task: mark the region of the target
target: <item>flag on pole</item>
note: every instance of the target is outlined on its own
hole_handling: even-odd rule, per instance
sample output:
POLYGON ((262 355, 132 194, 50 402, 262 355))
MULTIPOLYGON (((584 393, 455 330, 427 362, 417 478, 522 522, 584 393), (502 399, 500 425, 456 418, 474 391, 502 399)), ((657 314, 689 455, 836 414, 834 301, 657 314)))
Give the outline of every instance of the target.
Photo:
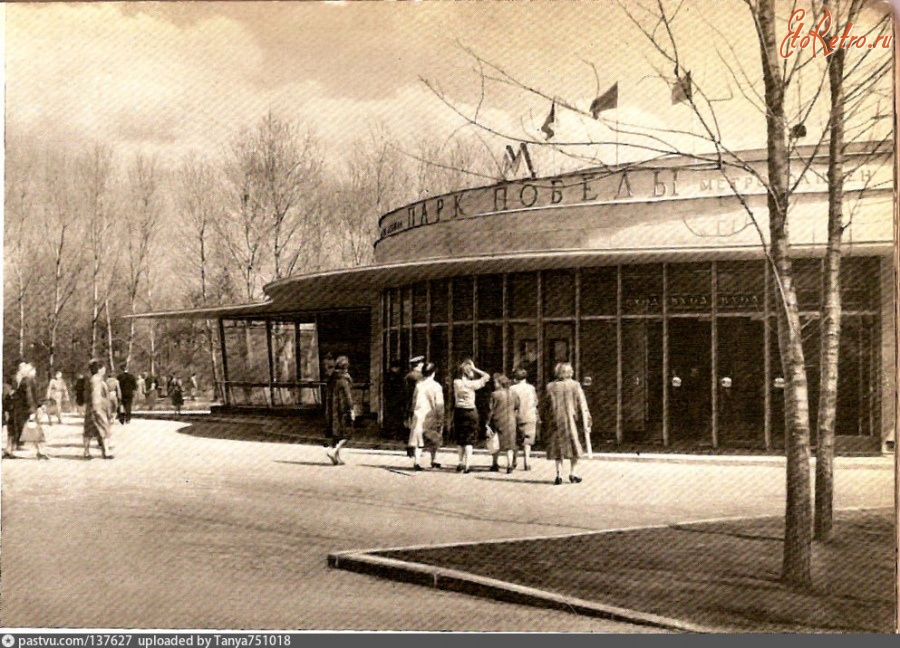
POLYGON ((683 76, 676 75, 675 83, 672 85, 671 98, 673 105, 684 102, 690 102, 692 98, 692 87, 691 74, 688 70, 683 76))
POLYGON ((601 112, 603 111, 617 108, 618 96, 618 83, 616 82, 605 92, 593 100, 589 109, 594 119, 598 119, 601 112))
POLYGON ((555 133, 554 129, 555 121, 555 101, 551 104, 551 109, 546 119, 540 130, 545 134, 547 140, 551 139, 555 133))

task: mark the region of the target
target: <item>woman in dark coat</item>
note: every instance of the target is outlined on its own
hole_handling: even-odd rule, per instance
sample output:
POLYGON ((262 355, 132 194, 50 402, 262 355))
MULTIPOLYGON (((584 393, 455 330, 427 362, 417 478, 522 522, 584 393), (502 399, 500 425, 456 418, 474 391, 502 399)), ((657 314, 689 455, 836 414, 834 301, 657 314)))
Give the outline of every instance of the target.
POLYGON ((183 389, 180 378, 176 377, 172 380, 170 391, 170 396, 175 412, 176 417, 181 414, 181 409, 184 403, 184 396, 183 389))
POLYGON ((85 395, 86 381, 84 375, 79 373, 73 387, 77 413, 82 414, 85 403, 85 395))
POLYGON ((332 440, 334 451, 327 455, 334 465, 345 465, 340 456, 341 449, 352 436, 353 426, 355 419, 351 387, 352 380, 348 372, 349 368, 349 359, 345 356, 339 356, 335 361, 334 369, 328 379, 326 388, 325 413, 327 430, 332 440))
POLYGON ((540 419, 545 427, 547 444, 547 459, 556 461, 556 485, 562 484, 561 472, 564 459, 570 460, 570 471, 569 480, 574 483, 580 483, 583 479, 576 474, 576 468, 579 458, 583 452, 579 437, 580 430, 587 437, 590 433, 592 422, 586 399, 580 384, 573 379, 573 369, 570 363, 559 363, 555 369, 556 380, 547 385, 545 395, 541 403, 540 419))
MULTIPOLYGON (((3 454, 4 458, 15 458, 14 452, 25 439, 22 438, 23 432, 27 423, 32 416, 36 418, 37 406, 35 395, 34 379, 36 374, 33 366, 24 361, 19 363, 18 369, 14 381, 15 387, 10 399, 10 423, 8 427, 8 437, 7 448, 3 454)), ((50 458, 42 452, 41 444, 44 440, 42 432, 38 426, 33 436, 26 439, 36 444, 38 460, 50 458)))

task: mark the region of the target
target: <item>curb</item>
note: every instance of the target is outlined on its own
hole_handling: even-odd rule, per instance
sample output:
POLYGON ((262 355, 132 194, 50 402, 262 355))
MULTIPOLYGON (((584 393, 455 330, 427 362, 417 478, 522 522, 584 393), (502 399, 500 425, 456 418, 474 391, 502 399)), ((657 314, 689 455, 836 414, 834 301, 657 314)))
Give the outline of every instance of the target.
POLYGON ((329 553, 326 561, 329 567, 404 582, 511 603, 570 612, 585 616, 626 622, 685 633, 723 633, 725 629, 706 627, 670 618, 571 597, 457 570, 437 567, 420 563, 413 563, 357 551, 329 553))

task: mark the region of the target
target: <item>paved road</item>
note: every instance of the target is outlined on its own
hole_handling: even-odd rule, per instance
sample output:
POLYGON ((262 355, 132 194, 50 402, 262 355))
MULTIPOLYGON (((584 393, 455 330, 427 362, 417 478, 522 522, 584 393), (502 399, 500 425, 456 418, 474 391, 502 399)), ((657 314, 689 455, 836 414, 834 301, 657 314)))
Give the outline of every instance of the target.
MULTIPOLYGON (((445 470, 411 473, 405 455, 362 450, 349 452, 347 466, 333 468, 321 447, 194 437, 195 426, 165 421, 137 421, 115 429, 115 460, 81 460, 80 426, 74 423, 49 428, 52 462, 33 461, 31 449, 19 453, 26 458, 2 461, 2 625, 7 627, 454 630, 637 632, 643 628, 447 593, 326 568, 326 553, 336 550, 549 535, 724 517, 778 514, 783 510, 784 467, 733 462, 586 461, 583 465, 584 484, 552 487, 553 464, 538 459, 532 472, 456 474, 454 453, 441 453, 445 470)), ((890 458, 838 463, 836 506, 891 506, 894 475, 890 458)))

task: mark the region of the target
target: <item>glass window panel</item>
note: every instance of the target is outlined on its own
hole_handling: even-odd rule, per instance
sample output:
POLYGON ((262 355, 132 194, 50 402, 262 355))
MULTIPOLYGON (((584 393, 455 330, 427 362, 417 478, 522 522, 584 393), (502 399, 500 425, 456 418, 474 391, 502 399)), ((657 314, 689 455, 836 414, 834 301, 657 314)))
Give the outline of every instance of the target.
POLYGON ((720 312, 733 312, 762 311, 764 307, 764 261, 728 261, 717 263, 717 286, 718 308, 720 312))
POLYGON ((581 277, 581 294, 580 298, 581 314, 589 316, 603 315, 616 316, 617 278, 617 267, 612 267, 590 268, 582 270, 581 277))
POLYGON ((482 275, 477 277, 478 320, 497 319, 502 319, 503 315, 503 275, 482 275))
POLYGON ((821 260, 817 259, 795 259, 792 264, 793 275, 799 304, 801 310, 811 310, 818 311, 821 306, 822 277, 821 260))
POLYGON ((230 381, 251 382, 269 382, 268 361, 268 353, 266 339, 266 328, 264 322, 245 322, 239 321, 232 327, 225 327, 226 349, 230 381))
POLYGON ((478 330, 477 351, 475 360, 478 367, 492 374, 496 372, 503 373, 503 324, 478 324, 478 330))
POLYGON ((575 272, 570 270, 561 270, 559 271, 545 271, 542 276, 543 316, 548 317, 573 317, 575 312, 575 272))
POLYGON ((449 297, 448 299, 449 282, 446 280, 437 280, 431 282, 431 319, 432 323, 444 323, 448 322, 449 297))
POLYGON ((537 317, 537 273, 515 273, 508 275, 508 287, 507 291, 509 302, 509 317, 517 319, 531 319, 537 317))
POLYGON ((473 317, 474 282, 472 277, 458 277, 453 280, 453 321, 471 321, 473 317))
POLYGON ((662 296, 663 280, 662 267, 659 263, 654 265, 632 266, 623 266, 622 271, 622 302, 623 314, 654 314, 662 312, 662 296))
POLYGON ((428 336, 427 327, 421 326, 417 327, 414 327, 412 331, 412 345, 411 356, 421 355, 425 357, 427 349, 427 338, 428 336))
POLYGON ((401 289, 402 301, 402 321, 404 326, 410 326, 412 322, 412 287, 406 287, 401 289))
POLYGON ((457 325, 453 327, 452 352, 450 360, 454 369, 466 358, 472 358, 474 353, 473 346, 473 333, 471 325, 457 325))
POLYGON ((711 312, 711 267, 709 263, 685 263, 683 264, 669 264, 667 268, 668 294, 668 307, 670 312, 711 312))
POLYGON ((391 359, 399 359, 405 368, 407 359, 400 349, 399 342, 399 331, 395 330, 389 331, 389 354, 391 359))
POLYGON ((508 365, 507 370, 508 375, 520 367, 528 372, 528 381, 533 384, 537 384, 538 378, 537 371, 538 367, 537 334, 536 326, 531 324, 515 324, 509 326, 507 358, 508 365))
POLYGON ((413 323, 427 323, 427 283, 422 282, 412 286, 412 319, 413 323))
POLYGON ((844 257, 841 261, 841 285, 842 307, 846 310, 878 310, 878 292, 880 284, 879 258, 853 257, 844 257))
POLYGON ((616 441, 617 343, 616 323, 612 321, 588 321, 581 324, 580 367, 581 378, 593 421, 592 436, 594 447, 598 447, 600 442, 616 441))
POLYGON ((407 363, 411 356, 410 343, 410 329, 401 329, 400 336, 400 345, 398 351, 399 356, 403 362, 407 363))
POLYGON ((296 346, 295 327, 293 322, 274 322, 272 328, 272 345, 275 382, 287 382, 294 381, 297 377, 296 346))
POLYGON ((388 291, 390 300, 390 308, 391 316, 390 327, 398 327, 400 324, 400 308, 399 289, 393 288, 388 291))
POLYGON ((449 384, 448 379, 451 374, 452 367, 449 366, 448 357, 448 326, 431 327, 430 334, 430 348, 429 361, 434 363, 436 367, 436 375, 438 380, 445 386, 449 384))
POLYGON ((839 352, 839 383, 835 433, 839 435, 860 435, 867 434, 867 429, 864 404, 868 390, 863 388, 865 384, 863 366, 866 359, 865 347, 863 343, 863 330, 860 317, 843 317, 839 352))

